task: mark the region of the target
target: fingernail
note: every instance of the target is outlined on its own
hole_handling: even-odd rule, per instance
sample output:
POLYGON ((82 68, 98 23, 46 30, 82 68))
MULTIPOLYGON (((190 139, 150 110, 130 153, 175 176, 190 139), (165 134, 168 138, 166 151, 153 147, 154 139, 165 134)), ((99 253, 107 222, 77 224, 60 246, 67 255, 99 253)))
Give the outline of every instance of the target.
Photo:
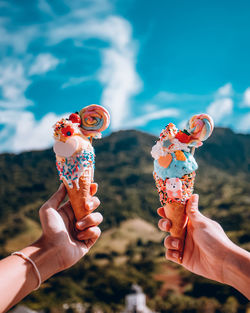
POLYGON ((179 253, 174 251, 173 253, 172 251, 172 256, 173 258, 178 259, 179 257, 179 253))
POLYGON ((167 230, 168 228, 168 222, 167 221, 163 221, 162 223, 162 227, 167 230))
POLYGON ((177 249, 179 248, 180 243, 181 242, 177 239, 174 240, 173 239, 171 243, 172 247, 173 247, 177 249))
POLYGON ((83 228, 86 224, 87 223, 83 220, 79 221, 78 220, 77 225, 81 228, 83 228))

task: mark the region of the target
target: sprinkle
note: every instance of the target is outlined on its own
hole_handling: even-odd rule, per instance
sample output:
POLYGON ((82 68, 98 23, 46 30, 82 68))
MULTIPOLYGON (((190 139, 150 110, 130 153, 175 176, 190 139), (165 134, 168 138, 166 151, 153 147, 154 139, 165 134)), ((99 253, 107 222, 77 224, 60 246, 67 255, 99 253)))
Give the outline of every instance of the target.
POLYGON ((72 181, 75 181, 77 188, 79 188, 79 178, 82 176, 84 169, 88 168, 94 169, 95 157, 95 155, 91 152, 87 151, 83 151, 83 152, 72 157, 66 158, 65 160, 56 162, 56 167, 58 171, 60 179, 61 180, 65 180, 68 184, 70 188, 73 187, 72 181))

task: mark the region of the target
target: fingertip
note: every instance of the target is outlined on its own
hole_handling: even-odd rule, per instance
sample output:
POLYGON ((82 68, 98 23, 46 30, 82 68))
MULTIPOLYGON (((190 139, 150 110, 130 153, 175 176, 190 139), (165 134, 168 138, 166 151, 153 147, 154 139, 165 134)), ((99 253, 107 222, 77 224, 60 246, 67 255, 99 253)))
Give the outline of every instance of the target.
POLYGON ((191 196, 189 200, 188 199, 186 210, 187 210, 187 214, 194 213, 198 211, 198 210, 199 195, 198 194, 195 194, 191 195, 191 196))
POLYGON ((167 249, 171 249, 177 251, 181 251, 183 246, 183 241, 179 238, 178 238, 171 236, 167 236, 164 240, 164 245, 167 249))
POLYGON ((157 212, 160 217, 166 218, 165 211, 163 207, 161 207, 157 209, 157 212))
POLYGON ((82 231, 77 234, 77 239, 81 241, 86 240, 87 240, 91 239, 95 241, 100 237, 101 233, 101 229, 97 226, 92 226, 94 227, 90 227, 82 231))
POLYGON ((181 257, 179 256, 181 256, 179 251, 174 250, 170 249, 167 249, 165 255, 166 259, 172 261, 176 263, 180 263, 181 257))
POLYGON ((102 223, 103 219, 103 217, 101 213, 97 212, 93 213, 91 213, 86 216, 80 220, 76 222, 76 228, 81 231, 82 231, 90 227, 94 227, 102 223))
POLYGON ((96 183, 91 183, 90 190, 90 195, 92 196, 96 194, 98 189, 98 184, 96 183))
POLYGON ((98 197, 93 197, 88 201, 87 201, 86 205, 89 212, 93 212, 100 204, 100 201, 98 197))
POLYGON ((161 219, 160 221, 159 219, 158 226, 160 229, 160 230, 164 231, 169 232, 169 229, 170 231, 172 225, 170 220, 168 219, 161 219))

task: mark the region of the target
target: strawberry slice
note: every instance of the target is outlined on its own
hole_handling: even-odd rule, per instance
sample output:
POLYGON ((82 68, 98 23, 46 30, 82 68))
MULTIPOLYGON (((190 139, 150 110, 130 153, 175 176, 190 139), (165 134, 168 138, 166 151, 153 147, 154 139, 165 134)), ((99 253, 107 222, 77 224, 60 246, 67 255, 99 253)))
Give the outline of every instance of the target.
POLYGON ((76 113, 72 113, 69 117, 69 119, 71 122, 81 124, 81 120, 80 116, 76 113))
POLYGON ((189 143, 191 139, 191 138, 190 134, 186 131, 185 130, 183 131, 179 130, 177 134, 176 133, 175 138, 179 140, 182 143, 189 143))

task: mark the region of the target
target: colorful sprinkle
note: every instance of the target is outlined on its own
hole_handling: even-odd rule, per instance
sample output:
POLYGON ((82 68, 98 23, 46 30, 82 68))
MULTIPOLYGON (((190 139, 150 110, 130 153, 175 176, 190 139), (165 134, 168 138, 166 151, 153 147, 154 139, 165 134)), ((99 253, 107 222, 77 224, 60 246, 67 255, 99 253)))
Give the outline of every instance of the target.
POLYGON ((56 165, 59 175, 61 181, 65 180, 70 188, 73 188, 73 184, 72 181, 74 181, 78 189, 79 189, 79 180, 81 176, 85 173, 89 175, 94 167, 95 161, 95 157, 94 153, 88 151, 84 151, 81 153, 77 154, 73 157, 65 158, 65 160, 59 161, 56 162, 56 165))

